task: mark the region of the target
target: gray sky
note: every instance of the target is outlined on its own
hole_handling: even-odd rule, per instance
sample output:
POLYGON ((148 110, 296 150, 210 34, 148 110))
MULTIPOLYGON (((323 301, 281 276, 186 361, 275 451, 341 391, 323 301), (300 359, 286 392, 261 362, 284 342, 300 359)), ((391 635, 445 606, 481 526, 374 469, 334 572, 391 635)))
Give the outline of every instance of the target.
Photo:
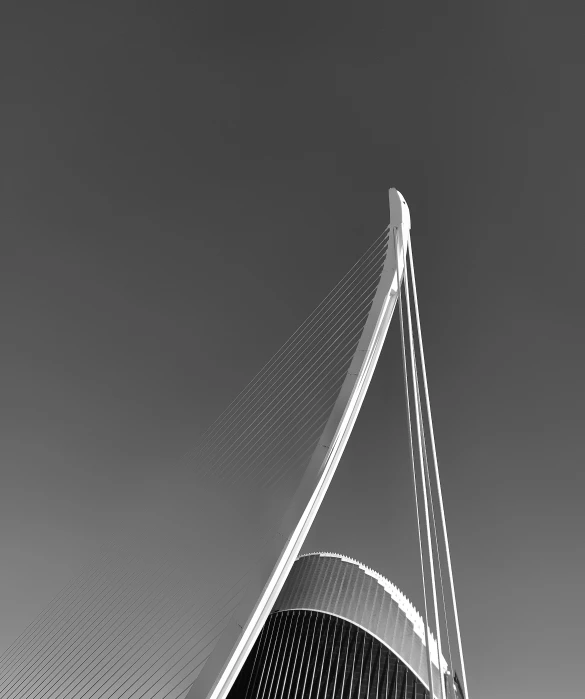
MULTIPOLYGON (((409 202, 430 385, 472 699, 577 695, 582 686, 584 544, 583 471, 583 214, 579 205, 585 180, 583 11, 580 3, 345 3, 147 3, 137 13, 134 3, 15 3, 4 11, 0 29, 2 46, 0 330, 0 651, 9 644, 103 542, 153 510, 163 517, 178 510, 171 486, 162 500, 157 488, 181 456, 387 225, 387 187, 396 186, 409 202)), ((352 555, 393 579, 420 608, 397 329, 393 329, 337 477, 305 547, 352 555)))

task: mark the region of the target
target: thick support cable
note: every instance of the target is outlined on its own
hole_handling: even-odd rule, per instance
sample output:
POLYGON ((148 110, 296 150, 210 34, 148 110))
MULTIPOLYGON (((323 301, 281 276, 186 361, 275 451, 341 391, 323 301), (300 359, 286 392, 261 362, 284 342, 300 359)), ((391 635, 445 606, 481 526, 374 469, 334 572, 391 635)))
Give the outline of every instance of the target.
MULTIPOLYGON (((434 499, 431 494, 430 502, 431 508, 431 515, 433 530, 433 536, 437 553, 438 569, 442 604, 447 642, 449 663, 451 682, 452 696, 455 699, 456 695, 451 646, 449 631, 449 626, 445 598, 442 569, 439 540, 437 529, 435 513, 435 509, 433 501, 434 499)), ((428 467, 428 461, 426 444, 424 444, 425 468, 429 492, 432 493, 430 474, 428 467)))
MULTIPOLYGON (((397 234, 394 235, 397 266, 397 286, 402 353, 405 396, 407 418, 410 456, 412 469, 418 537, 423 593, 425 622, 425 635, 427 650, 427 666, 431 699, 434 699, 432 666, 429 634, 428 613, 426 583, 419 511, 417 482, 413 443, 411 414, 408 379, 408 373, 404 327, 404 320, 402 302, 402 286, 399 274, 397 234)), ((406 261, 404 258, 403 271, 403 278, 406 279, 407 269, 406 261)))
POLYGON ((464 660, 455 591, 451 559, 440 479, 438 464, 431 409, 424 353, 416 284, 414 269, 414 264, 411 243, 410 248, 410 268, 412 280, 414 302, 418 337, 419 341, 423 382, 428 419, 436 482, 442 522, 443 534, 445 545, 451 589, 451 594, 455 619, 459 653, 464 687, 465 699, 469 699, 469 695, 464 660))
MULTIPOLYGON (((405 274, 405 292, 407 304, 407 313, 409 332, 411 367, 415 405, 415 414, 417 426, 417 432, 422 481, 427 538, 431 579, 437 636, 439 677, 442 681, 441 658, 440 629, 434 565, 434 559, 431 532, 427 491, 425 479, 423 446, 424 434, 424 428, 420 408, 420 396, 418 388, 418 382, 414 341, 412 323, 408 274, 405 274)), ((444 686, 441 680, 441 696, 444 697, 444 686)))
MULTIPOLYGON (((423 486, 428 494, 429 510, 432 517, 433 510, 433 498, 427 460, 426 437, 424 426, 418 379, 418 373, 415 378, 415 385, 416 397, 418 408, 418 415, 421 421, 419 428, 422 438, 422 460, 421 465, 423 482, 423 486)), ((433 595, 435 619, 437 630, 438 667, 442 693, 445 698, 447 694, 445 679, 442 669, 442 650, 440 620, 439 608, 437 596, 436 578, 433 578, 433 595)), ((439 578, 442 578, 440 566, 440 554, 433 519, 433 529, 431 529, 429 518, 427 512, 427 525, 429 540, 434 540, 433 563, 435 552, 437 557, 437 566, 439 573, 439 578)), ((446 619, 445 609, 443 605, 443 611, 446 619)))

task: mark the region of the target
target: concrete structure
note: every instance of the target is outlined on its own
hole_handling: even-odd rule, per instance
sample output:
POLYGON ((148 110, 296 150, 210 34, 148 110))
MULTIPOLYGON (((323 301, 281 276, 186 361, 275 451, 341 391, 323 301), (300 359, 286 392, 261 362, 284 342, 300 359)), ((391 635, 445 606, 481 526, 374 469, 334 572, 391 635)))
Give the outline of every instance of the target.
MULTIPOLYGON (((421 699, 429 696, 426 650, 423 620, 410 602, 390 581, 354 560, 333 553, 317 553, 302 556, 296 561, 260 636, 230 692, 229 699, 274 699, 281 697, 300 699, 400 698, 421 699)), ((431 638, 431 656, 435 694, 440 697, 440 682, 436 641, 431 638)), ((456 680, 456 698, 452 694, 449 668, 443 657, 440 668, 445 676, 449 699, 461 699, 463 695, 456 680)))

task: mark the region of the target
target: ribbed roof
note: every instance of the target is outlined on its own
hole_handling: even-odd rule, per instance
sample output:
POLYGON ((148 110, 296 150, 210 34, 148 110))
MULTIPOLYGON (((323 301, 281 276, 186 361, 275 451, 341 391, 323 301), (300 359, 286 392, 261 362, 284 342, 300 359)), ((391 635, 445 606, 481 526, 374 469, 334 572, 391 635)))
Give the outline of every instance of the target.
MULTIPOLYGON (((412 603, 396 585, 376 571, 363 564, 359 561, 350 557, 332 552, 316 552, 299 555, 297 561, 311 557, 332 558, 355 566, 368 576, 376 581, 397 605, 404 614, 412 626, 413 630, 422 646, 426 648, 425 627, 423 619, 412 603)), ((431 660, 434 666, 438 669, 438 646, 435 638, 429 631, 430 649, 431 660)), ((441 668, 443 673, 448 672, 448 665, 443 655, 442 657, 441 668)), ((420 670, 426 679, 426 670, 421 666, 420 670)))

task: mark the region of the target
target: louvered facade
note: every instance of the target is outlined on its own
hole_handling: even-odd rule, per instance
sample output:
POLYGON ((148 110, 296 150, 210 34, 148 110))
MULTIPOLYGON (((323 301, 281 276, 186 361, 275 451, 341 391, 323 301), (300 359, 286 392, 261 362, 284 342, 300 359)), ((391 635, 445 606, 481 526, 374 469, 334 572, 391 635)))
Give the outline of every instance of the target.
MULTIPOLYGON (((322 553, 303 556, 297 560, 259 638, 230 692, 229 699, 358 699, 362 698, 391 699, 426 699, 430 697, 423 621, 407 598, 391 583, 378 574, 355 561, 339 555, 322 553)), ((460 699, 463 695, 457 681, 453 682, 446 662, 442 657, 441 665, 446 681, 447 699, 460 699)), ((431 654, 435 696, 441 696, 436 642, 431 638, 431 654)))

